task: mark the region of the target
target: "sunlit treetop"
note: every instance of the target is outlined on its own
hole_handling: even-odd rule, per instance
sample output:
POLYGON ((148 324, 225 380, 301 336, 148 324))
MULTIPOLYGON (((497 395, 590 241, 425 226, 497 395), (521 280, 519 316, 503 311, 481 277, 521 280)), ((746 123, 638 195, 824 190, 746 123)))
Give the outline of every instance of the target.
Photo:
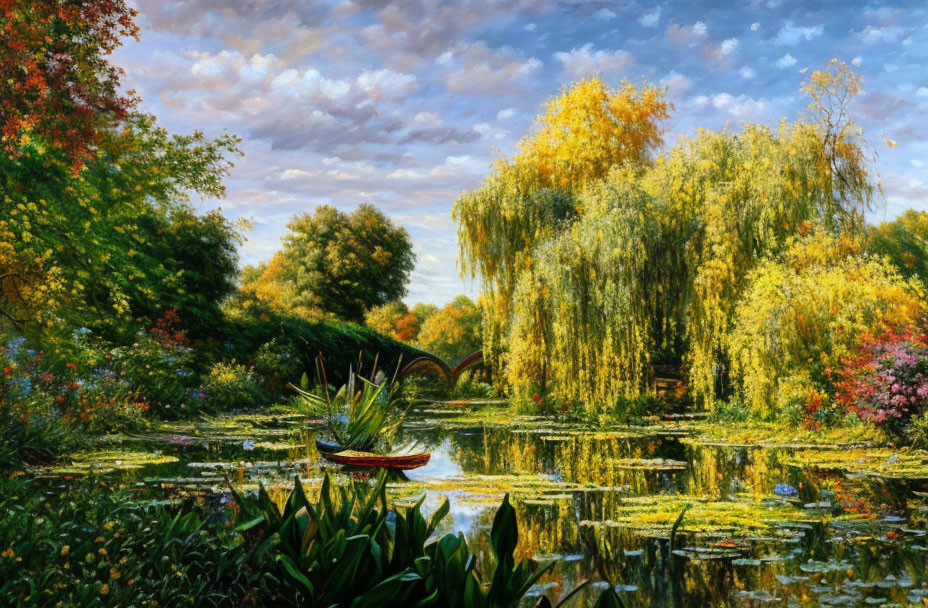
POLYGON ((589 78, 565 86, 560 95, 547 101, 543 114, 537 117, 537 131, 522 138, 518 145, 520 151, 510 159, 500 159, 498 169, 503 171, 508 164, 531 168, 537 176, 536 186, 570 191, 581 187, 590 180, 604 177, 611 167, 626 162, 642 165, 663 141, 662 122, 668 118, 670 106, 659 88, 645 84, 639 87, 624 81, 617 89, 610 88, 597 78, 589 78))

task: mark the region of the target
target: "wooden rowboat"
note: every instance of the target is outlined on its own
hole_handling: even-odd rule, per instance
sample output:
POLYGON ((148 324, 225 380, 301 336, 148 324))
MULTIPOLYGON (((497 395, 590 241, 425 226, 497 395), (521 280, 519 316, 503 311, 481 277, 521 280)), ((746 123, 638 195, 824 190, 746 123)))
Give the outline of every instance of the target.
POLYGON ((404 470, 415 469, 426 465, 430 459, 430 453, 424 453, 405 455, 384 455, 367 452, 361 452, 346 450, 335 453, 322 453, 323 457, 329 461, 344 465, 367 468, 382 468, 404 470))

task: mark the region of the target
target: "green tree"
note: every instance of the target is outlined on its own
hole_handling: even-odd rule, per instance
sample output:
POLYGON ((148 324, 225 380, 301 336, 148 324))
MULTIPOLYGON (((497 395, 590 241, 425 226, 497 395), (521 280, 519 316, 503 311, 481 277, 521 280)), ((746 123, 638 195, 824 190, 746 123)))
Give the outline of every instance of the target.
POLYGON ((158 219, 149 227, 154 257, 161 261, 164 269, 164 279, 154 286, 155 292, 147 299, 129 303, 134 313, 151 318, 165 308, 172 308, 178 313, 183 327, 192 338, 204 338, 212 334, 222 319, 220 304, 236 291, 238 253, 236 245, 241 244, 242 232, 248 225, 231 223, 218 209, 199 216, 189 207, 180 205, 167 216, 158 219))
POLYGON ((462 294, 452 302, 428 317, 421 327, 416 344, 450 362, 455 361, 481 348, 481 309, 471 300, 462 294))
POLYGON ((406 285, 415 260, 408 234, 404 228, 395 226, 386 216, 371 205, 363 204, 347 215, 328 205, 318 206, 312 215, 306 213, 295 216, 288 224, 290 232, 284 239, 281 264, 282 270, 279 280, 292 286, 301 302, 305 305, 350 321, 362 322, 366 310, 400 298, 406 294, 406 285))
POLYGON ((869 231, 869 252, 887 257, 905 278, 916 278, 924 284, 928 284, 928 213, 922 211, 908 210, 895 220, 878 225, 869 231))
MULTIPOLYGON (((211 259, 188 260, 188 268, 165 256, 179 245, 185 222, 192 222, 186 203, 192 191, 211 197, 223 195, 222 179, 230 165, 227 156, 236 150, 237 140, 227 135, 211 142, 198 133, 188 136, 173 135, 158 127, 149 116, 134 116, 112 135, 111 146, 76 174, 60 163, 49 161, 49 155, 59 156, 52 150, 41 151, 35 146, 26 146, 20 156, 0 158, 0 308, 12 323, 35 327, 60 325, 62 320, 91 327, 116 326, 177 302, 180 289, 194 265, 202 276, 210 273, 209 264, 224 265, 227 273, 232 253, 228 243, 219 247, 225 254, 211 259), (163 298, 172 288, 177 297, 163 298)), ((202 225, 218 229, 222 220, 214 215, 202 225)), ((229 238, 228 225, 218 231, 229 238)))

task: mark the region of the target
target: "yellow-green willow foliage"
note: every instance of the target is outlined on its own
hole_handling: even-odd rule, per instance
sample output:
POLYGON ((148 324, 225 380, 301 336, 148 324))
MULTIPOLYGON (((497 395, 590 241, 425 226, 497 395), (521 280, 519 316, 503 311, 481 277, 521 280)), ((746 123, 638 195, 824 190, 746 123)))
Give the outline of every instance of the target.
POLYGON ((819 230, 793 242, 779 259, 765 262, 751 273, 749 286, 736 312, 733 329, 726 343, 738 391, 754 415, 763 418, 793 418, 802 414, 805 404, 816 396, 827 399, 842 363, 868 335, 877 335, 888 329, 909 325, 924 313, 924 289, 916 280, 903 278, 886 258, 862 255, 859 240, 847 236, 835 237, 819 230))
MULTIPOLYGON (((726 339, 749 272, 764 258, 778 254, 807 221, 814 220, 833 231, 858 228, 873 195, 855 129, 846 128, 835 135, 833 122, 825 118, 782 125, 776 129, 750 124, 741 131, 700 132, 651 164, 631 156, 600 179, 592 177, 566 194, 533 187, 539 168, 512 163, 501 165, 480 190, 464 195, 455 206, 464 269, 480 276, 494 305, 486 313, 485 346, 505 368, 510 387, 524 395, 540 390, 563 400, 579 400, 589 411, 600 412, 649 391, 649 367, 657 352, 673 354, 687 365, 693 392, 705 405, 715 402, 717 372, 725 363, 726 339)), ((544 180, 546 188, 558 180, 544 180)))
POLYGON ((534 133, 523 138, 515 156, 498 160, 493 173, 480 188, 463 195, 454 205, 453 217, 459 224, 460 255, 465 273, 484 282, 484 359, 500 369, 509 325, 512 295, 521 276, 532 269, 535 247, 562 232, 576 214, 572 194, 589 182, 604 177, 612 166, 626 162, 641 164, 662 141, 661 122, 667 117, 669 107, 659 89, 645 85, 639 88, 624 82, 618 89, 611 89, 598 79, 592 78, 566 86, 560 95, 549 101, 534 133))
POLYGON ((613 403, 617 398, 637 396, 649 377, 651 354, 661 333, 653 325, 671 317, 662 308, 668 303, 661 295, 661 288, 670 277, 665 276, 661 231, 651 199, 637 186, 634 172, 618 169, 606 180, 591 187, 579 200, 586 214, 562 234, 540 247, 534 269, 523 274, 515 291, 508 372, 509 385, 525 394, 539 389, 561 399, 593 403, 613 403))

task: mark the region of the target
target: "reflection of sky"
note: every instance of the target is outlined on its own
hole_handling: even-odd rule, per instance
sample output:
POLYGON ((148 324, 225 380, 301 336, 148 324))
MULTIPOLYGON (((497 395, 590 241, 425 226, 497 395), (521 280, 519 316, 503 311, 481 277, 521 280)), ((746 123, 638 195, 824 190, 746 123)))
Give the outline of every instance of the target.
MULTIPOLYGON (((450 532, 472 532, 474 521, 479 515, 491 507, 467 499, 467 492, 456 491, 427 492, 427 497, 424 505, 426 512, 431 513, 438 507, 443 499, 448 498, 450 509, 447 519, 451 524, 450 532)), ((432 448, 429 464, 423 467, 405 472, 411 481, 426 482, 432 480, 446 480, 464 476, 464 471, 452 456, 452 446, 449 438, 445 438, 439 446, 432 448)))
POLYGON ((494 0, 375 2, 365 0, 196 1, 130 0, 140 10, 141 42, 127 42, 113 57, 127 71, 126 84, 144 97, 142 108, 157 115, 163 125, 178 132, 199 129, 213 136, 227 129, 243 138, 245 155, 232 171, 222 211, 230 217, 250 217, 256 226, 241 251, 245 264, 268 259, 277 248, 289 216, 327 202, 345 210, 369 201, 409 228, 418 257, 408 301, 445 302, 469 287, 458 277, 452 203, 462 190, 478 186, 499 151, 511 154, 519 137, 529 130, 542 102, 564 83, 597 72, 610 84, 643 78, 666 87, 675 107, 669 125, 668 142, 701 126, 713 129, 753 121, 776 125, 781 117, 793 118, 808 105, 798 88, 809 73, 836 57, 849 63, 865 78, 865 89, 853 110, 878 150, 888 208, 873 218, 892 217, 907 207, 928 208, 928 71, 928 11, 924 0, 816 2, 801 0, 752 0, 736 2, 670 0, 662 3, 560 0, 505 2, 494 0), (884 136, 899 141, 898 149, 882 146, 884 136))
POLYGON ((446 479, 463 475, 463 470, 460 466, 452 457, 452 449, 450 439, 445 438, 440 445, 430 450, 431 454, 429 462, 426 466, 416 469, 411 470, 406 473, 410 480, 415 481, 422 481, 446 479))

